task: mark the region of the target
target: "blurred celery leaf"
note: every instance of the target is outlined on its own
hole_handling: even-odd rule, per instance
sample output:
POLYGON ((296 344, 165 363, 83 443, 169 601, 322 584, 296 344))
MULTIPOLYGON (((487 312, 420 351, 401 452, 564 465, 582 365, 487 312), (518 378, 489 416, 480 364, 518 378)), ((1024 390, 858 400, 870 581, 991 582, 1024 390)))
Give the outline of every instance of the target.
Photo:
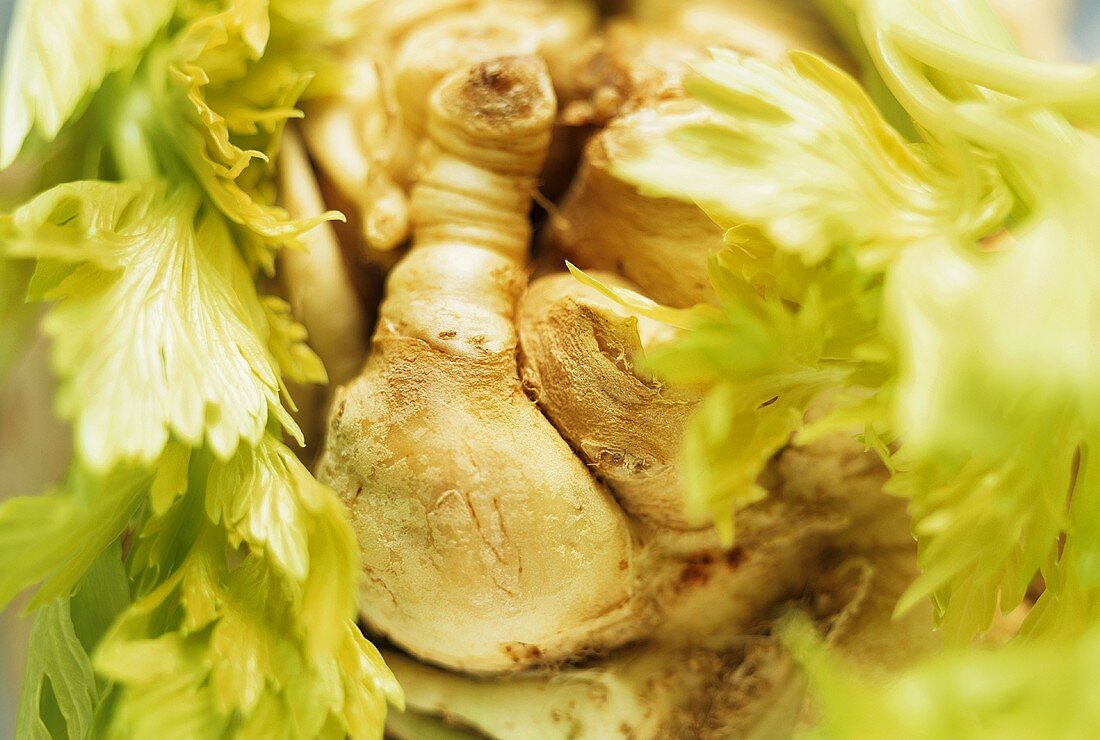
POLYGON ((20 0, 17 7, 0 77, 0 170, 14 161, 32 128, 46 141, 53 139, 109 74, 137 62, 143 50, 170 18, 177 0, 20 0))

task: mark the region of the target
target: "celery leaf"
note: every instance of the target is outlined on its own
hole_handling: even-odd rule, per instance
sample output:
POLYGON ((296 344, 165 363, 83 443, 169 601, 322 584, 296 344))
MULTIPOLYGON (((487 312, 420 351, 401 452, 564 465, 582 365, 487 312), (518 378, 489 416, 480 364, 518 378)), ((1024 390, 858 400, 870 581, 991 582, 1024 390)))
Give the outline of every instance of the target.
POLYGON ((57 302, 46 318, 44 330, 54 338, 53 360, 63 380, 57 403, 62 415, 73 420, 80 457, 95 470, 104 470, 122 459, 155 460, 171 436, 196 447, 207 441, 218 456, 228 459, 241 441, 254 445, 261 437, 271 416, 294 434, 300 434, 280 402, 279 369, 261 340, 267 333, 263 310, 224 220, 200 205, 197 192, 185 189, 170 191, 160 182, 115 184, 84 182, 58 186, 17 211, 10 222, 16 236, 7 239, 8 248, 25 257, 34 254, 43 260, 31 285, 37 298, 57 302))
POLYGON ((137 61, 140 54, 171 16, 176 4, 175 0, 23 0, 18 3, 4 61, 0 91, 0 170, 10 164, 18 154, 27 136, 35 128, 45 140, 52 140, 71 117, 76 114, 87 95, 96 90, 108 74, 137 61))
POLYGON ((5 605, 21 590, 44 580, 31 605, 41 604, 68 593, 84 575, 103 550, 119 537, 142 502, 153 475, 145 471, 122 466, 103 476, 96 476, 75 468, 64 488, 40 496, 11 498, 0 504, 0 559, 7 565, 0 573, 0 605, 5 605), (74 540, 73 532, 80 532, 80 537, 74 540))
POLYGON ((717 49, 712 60, 699 64, 687 85, 694 97, 709 108, 709 115, 678 127, 613 163, 615 171, 647 192, 697 202, 726 226, 750 224, 778 249, 800 256, 808 264, 819 264, 840 245, 851 245, 861 266, 881 270, 904 246, 929 237, 971 239, 988 234, 1007 214, 1011 201, 991 164, 977 156, 954 162, 930 156, 925 148, 911 144, 886 123, 860 86, 844 72, 812 54, 793 52, 790 65, 780 67, 717 49))
POLYGON ((128 583, 122 566, 120 550, 117 545, 103 551, 82 579, 72 596, 66 594, 55 599, 37 611, 30 635, 28 660, 23 681, 16 733, 21 738, 56 738, 62 735, 75 739, 89 737, 94 710, 102 692, 94 677, 89 654, 113 621, 129 603, 128 583))

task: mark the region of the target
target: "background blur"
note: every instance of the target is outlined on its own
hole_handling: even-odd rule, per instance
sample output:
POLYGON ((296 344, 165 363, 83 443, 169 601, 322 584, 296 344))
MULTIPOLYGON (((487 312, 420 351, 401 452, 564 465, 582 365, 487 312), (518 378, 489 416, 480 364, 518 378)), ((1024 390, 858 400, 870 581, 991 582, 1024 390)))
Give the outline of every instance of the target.
MULTIPOLYGON (((43 439, 55 422, 27 409, 48 407, 48 387, 41 383, 20 382, 46 371, 44 346, 36 345, 23 363, 15 368, 4 387, 0 387, 0 499, 10 495, 32 493, 46 487, 60 475, 56 463, 56 451, 28 447, 26 439, 43 439), (37 387, 36 393, 27 393, 25 387, 37 387), (20 393, 12 390, 20 386, 20 393)), ((0 615, 0 740, 8 740, 14 736, 15 712, 23 663, 25 658, 28 621, 18 615, 18 603, 0 615)), ((1071 44, 1070 54, 1080 60, 1092 61, 1100 57, 1100 0, 1069 0, 1068 33, 1071 44)), ((9 28, 15 0, 0 0, 0 51, 9 28)), ((999 0, 998 4, 1010 8, 1021 8, 1048 0, 999 0)), ((58 0, 37 0, 48 3, 58 0)), ((0 201, 6 200, 1 192, 0 201)))

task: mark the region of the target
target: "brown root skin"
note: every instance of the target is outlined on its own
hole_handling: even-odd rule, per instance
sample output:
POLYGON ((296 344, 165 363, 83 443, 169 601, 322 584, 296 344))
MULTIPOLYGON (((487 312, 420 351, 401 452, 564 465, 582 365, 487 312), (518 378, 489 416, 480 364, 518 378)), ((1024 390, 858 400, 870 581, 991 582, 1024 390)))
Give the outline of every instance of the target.
POLYGON ((603 125, 616 116, 652 101, 684 95, 683 81, 692 64, 709 56, 708 48, 723 47, 773 62, 784 62, 790 49, 811 51, 854 73, 854 63, 842 50, 809 0, 640 0, 629 4, 628 15, 609 21, 585 63, 575 71, 577 98, 566 108, 562 119, 574 125, 588 124, 603 125))
MULTIPOLYGON (((517 318, 521 347, 521 368, 525 386, 561 434, 611 490, 628 513, 659 528, 680 529, 710 528, 710 521, 687 516, 677 466, 683 430, 700 397, 695 392, 674 390, 636 370, 643 351, 638 317, 622 315, 622 309, 565 273, 535 280, 523 296, 517 318)), ((614 285, 624 284, 615 275, 596 273, 598 278, 614 285)), ((661 331, 647 326, 650 334, 661 331)))
POLYGON ((562 119, 575 125, 608 125, 591 139, 584 150, 579 171, 547 230, 546 244, 584 268, 614 271, 635 283, 651 298, 669 305, 682 307, 715 300, 706 269, 709 255, 722 247, 722 231, 692 203, 649 196, 615 175, 615 163, 643 143, 654 140, 674 126, 705 121, 709 115, 702 106, 686 98, 683 82, 692 64, 708 56, 708 47, 724 47, 772 61, 782 61, 792 48, 814 51, 846 69, 853 67, 806 0, 746 0, 737 3, 701 1, 651 0, 634 4, 635 19, 610 23, 604 32, 602 44, 577 75, 585 94, 566 108, 562 119))
POLYGON ((422 137, 427 119, 428 97, 440 79, 452 71, 489 59, 505 55, 538 54, 547 64, 557 95, 570 97, 577 50, 583 48, 594 27, 595 17, 585 4, 573 2, 553 3, 537 1, 497 0, 473 4, 461 12, 425 19, 405 34, 395 49, 394 79, 402 122, 414 140, 422 137))
POLYGON ((594 46, 585 63, 576 70, 575 77, 578 94, 563 110, 562 118, 567 124, 577 126, 586 125, 603 126, 615 117, 644 102, 669 97, 684 96, 683 80, 693 64, 707 57, 706 46, 673 31, 646 26, 630 20, 613 20, 604 28, 599 44, 594 46))

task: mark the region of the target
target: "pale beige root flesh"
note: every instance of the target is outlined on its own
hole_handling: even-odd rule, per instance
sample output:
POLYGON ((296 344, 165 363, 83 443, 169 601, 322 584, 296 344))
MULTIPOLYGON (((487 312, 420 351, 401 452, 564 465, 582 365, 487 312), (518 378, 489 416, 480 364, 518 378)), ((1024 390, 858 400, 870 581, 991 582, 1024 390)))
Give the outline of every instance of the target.
MULTIPOLYGON (((307 329, 312 347, 324 363, 331 384, 341 385, 357 375, 363 364, 367 348, 367 330, 365 312, 344 263, 339 246, 330 224, 324 223, 305 233, 300 239, 305 250, 282 250, 279 254, 279 272, 295 316, 307 329)), ((312 168, 296 131, 288 128, 284 137, 279 168, 280 201, 294 219, 314 218, 324 213, 326 209, 312 168)))
MULTIPOLYGON (((368 315, 345 265, 342 253, 331 225, 325 222, 301 236, 302 250, 281 250, 278 256, 277 272, 294 317, 306 328, 311 345, 324 364, 331 388, 346 382, 359 372, 366 358, 368 334, 368 315)), ((325 206, 314 172, 296 130, 288 127, 284 135, 278 170, 280 201, 294 219, 313 218, 325 212, 325 206)), ((306 459, 314 454, 327 416, 328 391, 319 386, 295 386, 289 389, 298 407, 295 417, 306 436, 306 459)))
POLYGON ((723 669, 723 657, 710 651, 645 649, 631 648, 590 668, 567 668, 557 673, 520 676, 508 680, 474 679, 420 664, 398 653, 388 652, 383 655, 405 690, 407 711, 440 718, 440 726, 458 726, 492 738, 665 738, 675 718, 684 718, 707 692, 707 687, 723 669))
MULTIPOLYGON (((406 711, 421 720, 419 738, 449 737, 448 732, 460 732, 462 737, 571 739, 724 738, 754 738, 768 740, 792 737, 812 724, 812 711, 798 667, 776 630, 777 619, 796 612, 815 624, 825 643, 863 672, 872 674, 898 668, 935 649, 930 605, 925 604, 900 619, 892 619, 892 607, 917 570, 913 550, 909 547, 846 554, 833 552, 823 555, 815 576, 774 605, 768 619, 732 635, 723 651, 654 643, 624 649, 594 665, 504 678, 473 678, 426 666, 395 652, 384 655, 406 693, 406 711)), ((396 731, 396 737, 415 737, 396 731)))
POLYGON ((541 660, 559 660, 630 639, 635 601, 634 545, 626 518, 523 391, 517 372, 512 316, 523 285, 530 230, 527 212, 554 118, 554 96, 543 64, 532 57, 491 61, 448 78, 432 97, 429 135, 433 146, 413 194, 414 248, 390 276, 370 359, 362 375, 338 393, 319 475, 346 498, 362 546, 364 619, 413 654, 461 670, 498 671, 541 660))
MULTIPOLYGON (((546 0, 441 0, 419 3, 384 0, 373 7, 369 35, 348 45, 343 63, 346 79, 339 89, 308 102, 304 128, 309 147, 323 171, 355 211, 360 230, 353 249, 369 262, 392 267, 391 251, 405 242, 409 235, 408 190, 417 177, 418 152, 425 135, 429 95, 439 81, 451 72, 494 57, 537 53, 546 61, 559 94, 568 95, 582 51, 594 27, 595 15, 588 4, 579 1, 553 2, 546 0)), ((577 144, 564 132, 547 166, 549 178, 564 182, 575 161, 577 144)))
POLYGON ((339 92, 308 104, 302 127, 320 169, 354 211, 360 230, 354 250, 368 261, 386 261, 383 254, 399 246, 408 236, 408 206, 406 193, 394 180, 388 167, 394 158, 397 144, 390 132, 393 110, 375 61, 365 49, 349 52, 343 66, 346 71, 346 79, 339 92))
POLYGON ((557 213, 553 215, 545 237, 549 247, 556 250, 582 268, 614 271, 638 285, 644 294, 666 305, 682 307, 715 300, 708 276, 707 267, 709 255, 723 247, 723 231, 693 203, 647 195, 615 174, 615 162, 674 127, 706 121, 710 115, 697 103, 684 99, 669 99, 621 115, 587 143, 579 171, 557 213))

